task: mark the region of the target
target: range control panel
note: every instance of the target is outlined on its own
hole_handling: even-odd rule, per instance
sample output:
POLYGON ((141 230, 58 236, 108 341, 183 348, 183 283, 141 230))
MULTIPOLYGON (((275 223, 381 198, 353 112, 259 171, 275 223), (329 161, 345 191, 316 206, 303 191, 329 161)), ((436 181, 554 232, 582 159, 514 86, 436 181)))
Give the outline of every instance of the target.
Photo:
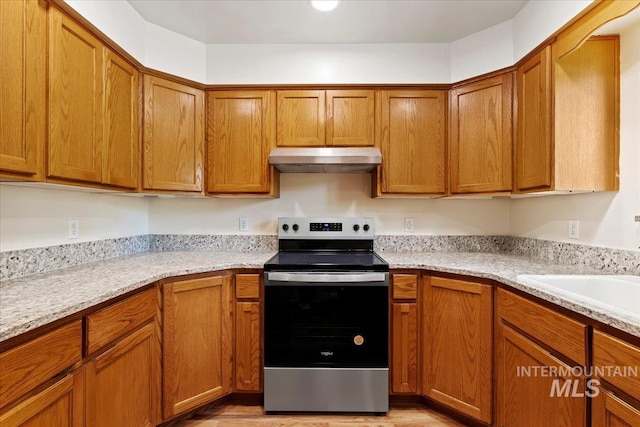
POLYGON ((373 239, 374 235, 374 222, 373 218, 364 217, 352 218, 307 218, 281 217, 278 221, 278 237, 281 239, 373 239))

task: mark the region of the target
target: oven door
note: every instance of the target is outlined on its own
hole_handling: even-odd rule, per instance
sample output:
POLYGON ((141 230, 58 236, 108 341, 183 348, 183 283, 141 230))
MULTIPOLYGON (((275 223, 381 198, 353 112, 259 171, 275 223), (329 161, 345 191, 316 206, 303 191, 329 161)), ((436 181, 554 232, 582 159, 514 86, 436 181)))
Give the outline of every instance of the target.
POLYGON ((265 367, 291 367, 388 368, 388 272, 265 272, 265 367))

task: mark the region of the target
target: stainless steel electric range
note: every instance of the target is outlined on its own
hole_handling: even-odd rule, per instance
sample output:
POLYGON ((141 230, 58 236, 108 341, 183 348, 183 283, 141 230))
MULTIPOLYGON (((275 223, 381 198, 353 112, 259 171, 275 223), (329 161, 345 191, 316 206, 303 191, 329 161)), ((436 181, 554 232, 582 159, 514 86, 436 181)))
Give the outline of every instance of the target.
POLYGON ((265 333, 264 406, 267 412, 303 411, 308 412, 363 412, 386 413, 388 409, 388 264, 373 251, 374 223, 373 218, 279 218, 279 252, 265 264, 265 333))

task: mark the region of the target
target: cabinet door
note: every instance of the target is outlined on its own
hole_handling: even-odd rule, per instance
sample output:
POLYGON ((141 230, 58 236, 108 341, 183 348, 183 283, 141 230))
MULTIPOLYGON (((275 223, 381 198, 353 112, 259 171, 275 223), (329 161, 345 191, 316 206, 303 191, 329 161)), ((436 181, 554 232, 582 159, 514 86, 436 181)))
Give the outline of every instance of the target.
POLYGON ((624 401, 617 397, 612 393, 603 389, 599 389, 598 395, 594 397, 592 407, 592 421, 594 426, 603 427, 637 427, 640 423, 640 411, 624 401))
POLYGON ((103 71, 104 47, 98 39, 71 19, 55 8, 50 8, 49 97, 49 113, 50 117, 48 163, 48 176, 58 178, 98 183, 102 182, 103 106, 103 71))
POLYGON ((164 311, 163 334, 164 414, 166 418, 178 414, 225 395, 231 391, 232 371, 232 352, 233 330, 231 322, 233 306, 230 276, 217 276, 165 284, 163 290, 164 311))
POLYGON ((86 366, 86 396, 85 401, 87 425, 95 427, 104 426, 120 426, 124 427, 155 426, 160 398, 159 387, 159 378, 160 354, 155 322, 151 322, 119 341, 112 347, 91 361, 86 366))
POLYGON ((235 391, 260 391, 261 387, 261 374, 262 370, 261 355, 261 311, 259 302, 236 302, 236 337, 235 370, 235 391))
POLYGON ((144 161, 144 188, 154 190, 169 190, 195 192, 202 191, 203 158, 204 144, 204 95, 203 91, 152 76, 144 75, 144 161))
POLYGON ((16 426, 27 427, 55 426, 66 427, 80 427, 84 426, 83 397, 83 371, 78 371, 63 378, 48 388, 24 401, 0 415, 0 424, 4 427, 12 427, 16 426))
POLYGON ((326 95, 327 118, 326 139, 326 146, 373 146, 375 142, 374 137, 375 111, 375 99, 373 90, 327 90, 326 95))
POLYGON ((518 110, 516 158, 516 186, 517 190, 542 189, 550 188, 552 181, 552 164, 553 160, 551 130, 551 99, 552 93, 551 70, 551 47, 548 46, 524 64, 517 70, 518 110))
POLYGON ((46 137, 46 40, 46 3, 27 0, 19 1, 0 1, 0 78, 0 152, 0 170, 20 174, 28 178, 38 176, 42 166, 40 163, 46 137))
POLYGON ((423 392, 428 397, 485 423, 491 423, 492 385, 492 286, 458 280, 432 277, 425 279, 423 298, 423 358, 422 362, 423 392))
POLYGON ((415 90, 411 91, 382 91, 381 139, 382 163, 382 172, 381 189, 382 193, 430 194, 443 194, 445 190, 445 152, 446 130, 446 91, 415 90))
POLYGON ((587 400, 585 396, 585 380, 583 376, 575 377, 571 375, 571 367, 557 359, 544 349, 504 323, 499 321, 497 341, 497 351, 496 363, 497 379, 496 383, 497 417, 496 426, 540 426, 547 425, 573 427, 586 426, 587 400))
POLYGON ((325 146, 325 90, 285 90, 277 92, 277 146, 325 146))
POLYGON ((104 183, 127 188, 134 188, 138 187, 140 165, 139 158, 139 131, 138 120, 139 98, 139 87, 138 72, 134 67, 117 55, 105 48, 105 112, 104 135, 105 144, 104 161, 104 183))
POLYGON ((208 116, 207 135, 208 160, 207 165, 207 191, 211 193, 269 193, 272 185, 268 158, 270 150, 274 144, 274 131, 275 117, 273 108, 274 94, 269 91, 221 91, 207 93, 208 116))
POLYGON ((413 394, 417 393, 418 368, 417 353, 417 303, 392 303, 392 349, 391 353, 392 363, 392 393, 398 393, 413 394))
POLYGON ((511 191, 512 183, 512 102, 513 76, 511 72, 503 75, 468 84, 452 90, 450 94, 451 102, 451 115, 449 149, 449 166, 451 193, 473 193, 511 191))

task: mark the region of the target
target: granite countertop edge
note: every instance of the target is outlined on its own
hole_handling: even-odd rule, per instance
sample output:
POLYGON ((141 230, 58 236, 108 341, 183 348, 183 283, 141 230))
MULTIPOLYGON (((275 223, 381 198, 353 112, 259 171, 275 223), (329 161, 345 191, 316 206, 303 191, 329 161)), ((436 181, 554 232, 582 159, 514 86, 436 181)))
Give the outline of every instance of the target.
MULTIPOLYGON (((0 342, 4 341, 166 278, 231 269, 262 269, 263 265, 275 252, 232 252, 182 251, 178 252, 153 252, 116 258, 14 279, 0 281, 0 342)), ((580 266, 558 264, 534 258, 503 253, 461 252, 379 252, 389 263, 391 269, 420 269, 490 279, 570 310, 640 338, 640 318, 629 316, 622 312, 606 309, 579 297, 575 298, 566 295, 519 282, 516 277, 520 274, 604 274, 600 271, 580 266)))

